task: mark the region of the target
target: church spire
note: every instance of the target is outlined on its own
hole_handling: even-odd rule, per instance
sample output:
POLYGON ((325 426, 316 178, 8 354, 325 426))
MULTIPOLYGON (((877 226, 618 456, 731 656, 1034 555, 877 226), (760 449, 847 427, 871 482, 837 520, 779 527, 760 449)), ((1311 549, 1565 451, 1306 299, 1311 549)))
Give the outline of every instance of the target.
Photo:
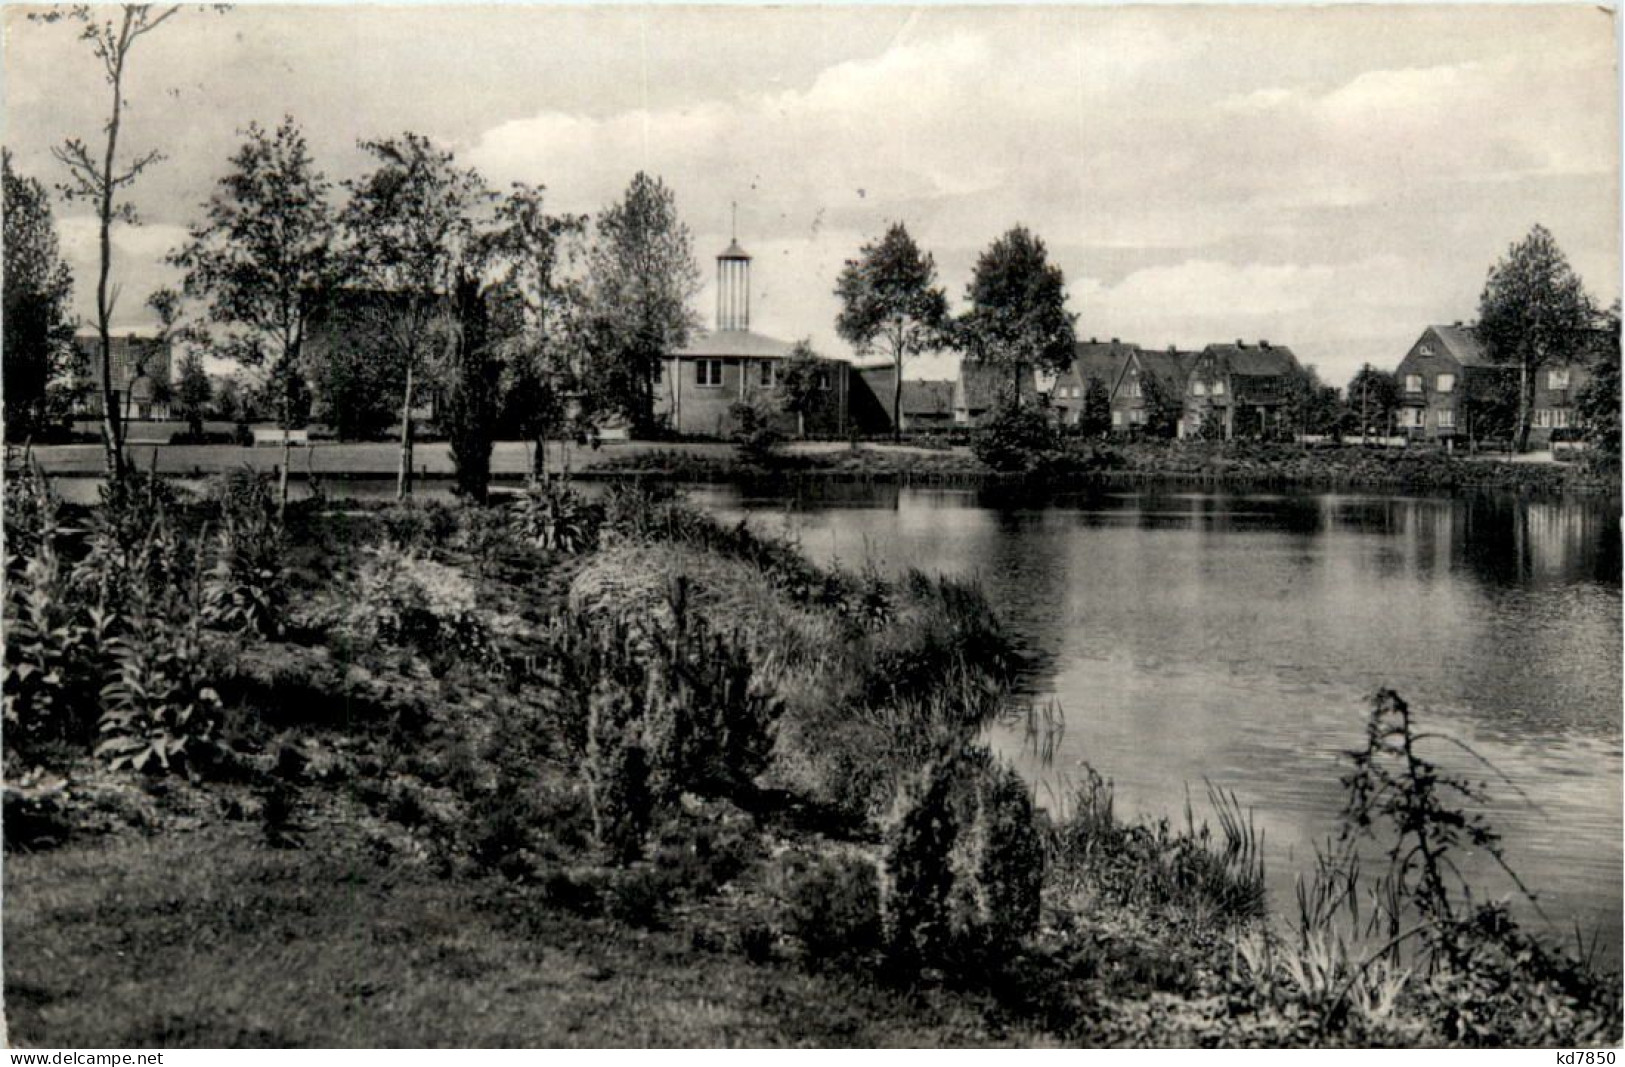
POLYGON ((722 331, 747 331, 749 327, 750 293, 750 256, 737 242, 737 202, 733 202, 730 244, 717 258, 717 330, 722 331))

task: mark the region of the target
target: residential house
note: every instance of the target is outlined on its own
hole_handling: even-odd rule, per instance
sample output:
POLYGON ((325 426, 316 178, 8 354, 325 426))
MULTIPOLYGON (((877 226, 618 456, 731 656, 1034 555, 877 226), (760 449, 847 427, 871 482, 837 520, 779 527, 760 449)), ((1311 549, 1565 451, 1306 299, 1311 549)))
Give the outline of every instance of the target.
POLYGON ((1090 381, 1099 380, 1109 396, 1131 354, 1138 350, 1136 345, 1113 338, 1105 342, 1092 337, 1088 341, 1075 344, 1073 363, 1057 376, 1051 396, 1051 403, 1062 425, 1077 425, 1082 415, 1090 381))
MULTIPOLYGON (((171 345, 149 330, 126 330, 109 335, 111 383, 119 415, 130 420, 163 420, 169 417, 172 363, 171 345)), ((86 382, 89 386, 81 405, 82 414, 99 418, 103 414, 102 367, 99 333, 81 330, 74 338, 86 382)))
POLYGON ((965 358, 960 361, 959 375, 954 384, 953 400, 954 424, 962 426, 978 426, 1004 400, 1008 399, 1019 384, 1021 402, 1028 403, 1035 401, 1038 394, 1037 380, 1032 368, 1025 368, 1019 373, 1005 366, 965 358))
POLYGON ((1111 419, 1113 433, 1172 432, 1180 419, 1181 400, 1196 354, 1170 346, 1161 350, 1135 348, 1129 353, 1111 393, 1111 419), (1159 428, 1160 421, 1167 429, 1159 428))
POLYGON ((1470 398, 1493 386, 1494 380, 1505 372, 1490 360, 1473 325, 1458 323, 1426 326, 1397 367, 1394 375, 1398 389, 1398 406, 1395 413, 1396 432, 1413 440, 1437 442, 1452 446, 1458 440, 1471 440, 1477 436, 1470 398))
POLYGON ((1199 436, 1210 416, 1216 418, 1224 439, 1265 434, 1274 425, 1286 400, 1288 377, 1302 369, 1290 348, 1261 340, 1252 346, 1239 339, 1233 344, 1211 344, 1193 356, 1183 388, 1183 414, 1179 426, 1180 437, 1199 436))
MULTIPOLYGON (((724 437, 737 427, 733 406, 757 397, 775 408, 775 420, 787 433, 797 429, 797 417, 778 408, 778 369, 790 356, 794 345, 750 330, 750 256, 734 241, 717 257, 718 287, 716 329, 696 331, 687 344, 663 360, 657 376, 655 413, 680 434, 724 437)), ((841 434, 846 433, 851 365, 843 360, 825 358, 821 360, 819 400, 806 415, 805 427, 808 434, 841 434)))

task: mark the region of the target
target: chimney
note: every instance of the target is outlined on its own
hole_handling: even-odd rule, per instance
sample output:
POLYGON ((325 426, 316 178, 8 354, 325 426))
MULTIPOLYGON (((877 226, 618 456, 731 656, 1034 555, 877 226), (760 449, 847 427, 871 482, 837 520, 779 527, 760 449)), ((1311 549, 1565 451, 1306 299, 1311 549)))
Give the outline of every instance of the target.
POLYGON ((1455 320, 1453 324, 1455 328, 1461 328, 1463 325, 1463 320, 1455 320))
POLYGON ((1116 345, 1120 343, 1120 339, 1116 337, 1111 337, 1111 344, 1116 345))
POLYGON ((1244 349, 1246 345, 1243 339, 1236 339, 1236 347, 1239 349, 1244 349))
POLYGON ((1097 338, 1091 335, 1089 343, 1094 344, 1098 343, 1097 338))
POLYGON ((1271 346, 1269 340, 1260 339, 1259 344, 1260 349, 1269 350, 1271 346))

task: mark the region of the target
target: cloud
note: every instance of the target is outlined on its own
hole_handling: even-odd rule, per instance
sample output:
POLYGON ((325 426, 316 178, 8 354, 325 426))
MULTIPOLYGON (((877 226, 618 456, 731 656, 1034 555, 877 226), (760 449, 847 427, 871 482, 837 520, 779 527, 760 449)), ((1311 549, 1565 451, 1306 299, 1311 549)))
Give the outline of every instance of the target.
MULTIPOLYGON (((187 238, 185 227, 157 223, 138 226, 115 224, 111 232, 113 264, 110 280, 116 294, 115 317, 118 324, 134 326, 150 323, 154 318, 145 307, 146 298, 157 289, 179 283, 180 273, 163 262, 164 256, 187 238)), ((61 255, 75 277, 75 312, 85 320, 94 321, 96 281, 99 271, 99 224, 96 216, 72 215, 57 219, 61 255)))

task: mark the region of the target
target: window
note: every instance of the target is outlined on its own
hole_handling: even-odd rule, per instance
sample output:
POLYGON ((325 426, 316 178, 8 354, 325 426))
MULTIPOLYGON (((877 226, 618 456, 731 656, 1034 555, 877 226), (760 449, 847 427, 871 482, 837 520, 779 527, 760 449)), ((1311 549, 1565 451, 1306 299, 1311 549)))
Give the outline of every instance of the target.
POLYGON ((762 361, 761 365, 760 384, 765 387, 770 387, 775 385, 776 377, 776 369, 774 364, 770 361, 762 361))
POLYGON ((1423 426, 1424 409, 1418 408, 1401 408, 1398 412, 1398 425, 1407 428, 1419 428, 1423 426))
POLYGON ((1418 346, 1418 354, 1421 356, 1432 356, 1434 351, 1431 344, 1423 343, 1418 346))
POLYGON ((1453 391, 1456 377, 1452 374, 1440 374, 1436 376, 1435 388, 1440 393, 1449 393, 1453 391))
POLYGON ((1441 409, 1437 411, 1437 424, 1440 429, 1454 428, 1454 417, 1455 413, 1453 409, 1441 409))
POLYGON ((1548 371, 1548 388, 1554 390, 1567 390, 1570 386, 1570 373, 1568 368, 1554 368, 1548 371))
POLYGON ((1192 391, 1195 396, 1206 396, 1208 392, 1208 388, 1206 383, 1200 380, 1193 380, 1192 385, 1192 391))
POLYGON ((1405 392, 1410 393, 1422 393, 1422 377, 1418 374, 1407 374, 1405 377, 1405 392))
POLYGON ((1114 409, 1111 413, 1111 422, 1114 427, 1121 427, 1123 422, 1122 418, 1123 412, 1119 409, 1114 409))
POLYGON ((828 391, 831 387, 831 378, 828 371, 820 371, 818 375, 818 389, 828 391))
POLYGON ((1140 424, 1144 422, 1145 414, 1144 409, 1137 408, 1130 411, 1130 422, 1133 424, 1140 424))
POLYGON ((1128 396, 1135 398, 1142 397, 1141 385, 1139 379, 1136 378, 1130 382, 1128 390, 1128 396))
POLYGON ((1211 388, 1212 395, 1217 396, 1224 395, 1226 390, 1224 380, 1213 381, 1211 388))
POLYGON ((701 359, 696 362, 696 385, 703 387, 720 387, 722 383, 722 360, 701 359))

